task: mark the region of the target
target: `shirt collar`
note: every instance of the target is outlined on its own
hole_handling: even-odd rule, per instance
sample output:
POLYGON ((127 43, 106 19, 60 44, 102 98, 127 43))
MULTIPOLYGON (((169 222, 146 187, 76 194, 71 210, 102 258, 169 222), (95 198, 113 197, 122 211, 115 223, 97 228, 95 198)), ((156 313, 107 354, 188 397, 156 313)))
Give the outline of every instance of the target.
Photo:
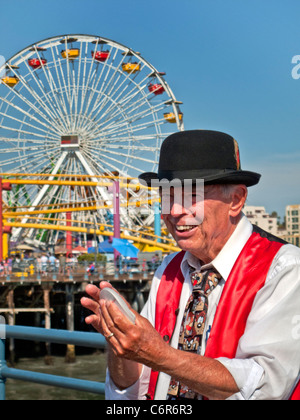
POLYGON ((187 251, 184 258, 182 262, 182 269, 186 269, 188 265, 198 270, 208 268, 212 266, 217 270, 225 281, 227 280, 232 269, 238 257, 251 235, 253 231, 252 225, 244 214, 242 214, 242 217, 235 230, 223 248, 214 260, 209 264, 205 265, 201 267, 200 260, 187 251))

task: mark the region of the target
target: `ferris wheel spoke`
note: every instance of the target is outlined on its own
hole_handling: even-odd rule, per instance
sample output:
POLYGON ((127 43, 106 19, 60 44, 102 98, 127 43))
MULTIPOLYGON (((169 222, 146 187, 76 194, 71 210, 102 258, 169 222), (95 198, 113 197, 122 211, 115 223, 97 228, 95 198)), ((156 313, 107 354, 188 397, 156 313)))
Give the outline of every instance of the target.
MULTIPOLYGON (((101 156, 105 157, 106 161, 106 165, 107 163, 108 165, 109 161, 113 162, 117 165, 116 168, 119 171, 124 172, 122 168, 123 168, 124 165, 125 167, 125 163, 119 162, 121 161, 105 154, 102 151, 101 156)), ((130 164, 131 163, 126 162, 126 167, 127 167, 135 171, 139 171, 139 168, 130 164)), ((91 156, 90 154, 90 160, 91 158, 92 154, 91 156)), ((128 158, 127 155, 126 157, 128 158)))
MULTIPOLYGON (((49 87, 51 88, 51 85, 50 85, 47 77, 46 76, 47 87, 37 75, 37 72, 32 70, 26 61, 25 64, 31 76, 32 80, 34 80, 36 85, 41 93, 37 92, 33 89, 30 90, 30 92, 34 98, 39 97, 40 99, 44 105, 44 109, 48 109, 49 110, 48 114, 50 115, 51 112, 51 114, 53 119, 59 119, 60 115, 61 109, 56 101, 50 101, 48 93, 49 93, 47 86, 49 87)), ((28 84, 27 82, 26 87, 28 84)))
MULTIPOLYGON (((117 63, 116 67, 114 67, 114 63, 115 63, 118 51, 119 50, 116 50, 114 55, 113 55, 111 63, 107 65, 105 69, 107 70, 102 81, 102 83, 97 95, 95 99, 93 94, 90 100, 94 99, 94 107, 90 110, 90 114, 94 116, 95 119, 94 111, 95 112, 98 108, 97 115, 103 108, 103 103, 106 103, 105 98, 106 92, 108 87, 111 82, 111 81, 120 70, 121 67, 124 61, 125 56, 121 59, 119 63, 117 63), (110 79, 108 80, 109 75, 111 70, 113 70, 113 73, 110 79), (103 101, 99 100, 103 97, 103 101)), ((97 90, 101 80, 99 78, 98 82, 95 88, 94 87, 94 92, 97 90)), ((101 75, 99 76, 102 76, 102 72, 101 75)))
MULTIPOLYGON (((129 121, 123 121, 118 125, 112 126, 111 130, 106 130, 105 127, 99 132, 103 134, 103 136, 118 135, 126 135, 127 131, 126 126, 128 127, 129 125, 129 121)), ((134 133, 156 126, 159 124, 165 124, 165 119, 160 119, 162 120, 149 120, 141 124, 131 125, 130 126, 130 131, 131 135, 134 135, 134 133)), ((98 135, 97 131, 94 135, 98 135)))
MULTIPOLYGON (((52 132, 57 135, 57 128, 56 130, 50 125, 45 123, 39 119, 32 113, 27 112, 25 109, 16 105, 11 101, 9 101, 5 98, 1 98, 2 101, 10 107, 19 113, 24 114, 24 116, 29 118, 34 121, 38 124, 46 128, 47 130, 52 132)), ((1 111, 1 115, 5 116, 9 118, 13 118, 7 113, 2 113, 1 111)))
MULTIPOLYGON (((22 86, 26 93, 30 95, 30 96, 35 102, 39 104, 40 109, 42 109, 45 113, 44 119, 46 119, 46 115, 50 118, 50 122, 58 116, 55 114, 53 114, 52 110, 46 105, 45 101, 43 101, 40 94, 37 93, 29 83, 22 74, 18 73, 18 78, 20 83, 21 81, 22 85, 22 86)), ((29 99, 16 90, 14 90, 14 93, 18 94, 19 97, 24 100, 25 103, 29 104, 30 107, 34 107, 36 110, 36 108, 32 102, 33 101, 29 99)), ((44 92, 41 93, 44 95, 44 92)))
MULTIPOLYGON (((112 99, 116 102, 120 100, 120 103, 126 102, 129 98, 139 94, 142 89, 141 86, 143 86, 147 78, 147 77, 143 78, 140 82, 137 83, 131 76, 131 74, 129 74, 125 77, 123 77, 123 81, 117 86, 112 86, 116 88, 110 92, 111 96, 112 99), (126 90, 130 88, 131 86, 132 88, 130 91, 125 94, 126 90), (119 89, 123 88, 121 91, 119 89)), ((120 71, 120 65, 117 70, 118 70, 120 76, 124 74, 120 71)), ((123 60, 120 64, 121 65, 123 64, 123 60)), ((139 62, 138 65, 140 64, 139 62)))
POLYGON ((45 154, 41 151, 38 153, 23 155, 19 156, 19 157, 21 164, 21 165, 25 165, 26 163, 30 164, 31 167, 35 167, 38 168, 42 166, 47 162, 48 162, 48 157, 45 157, 45 154))
MULTIPOLYGON (((59 55, 58 51, 56 43, 53 47, 51 44, 51 53, 53 64, 55 70, 55 74, 57 79, 58 84, 56 89, 56 83, 55 86, 55 95, 60 101, 61 107, 63 111, 63 115, 67 116, 68 115, 68 111, 64 95, 64 90, 66 90, 66 86, 64 76, 60 62, 60 59, 55 58, 59 55)), ((47 67, 49 72, 51 72, 49 67, 47 67)), ((54 81, 54 77, 53 75, 53 79, 54 81)))
MULTIPOLYGON (((134 111, 136 111, 140 108, 140 104, 137 106, 129 112, 128 113, 129 109, 122 109, 126 116, 127 120, 130 120, 131 123, 135 122, 140 119, 145 118, 164 109, 164 105, 159 104, 155 106, 151 107, 147 106, 150 104, 146 104, 147 109, 141 110, 138 114, 137 111, 134 115, 134 111)), ((116 115, 112 115, 110 119, 110 124, 108 124, 109 120, 104 121, 103 123, 99 123, 99 130, 104 131, 108 129, 111 126, 115 127, 117 125, 116 122, 116 115)), ((125 121, 119 117, 120 121, 121 120, 123 125, 127 123, 127 121, 125 121)))
MULTIPOLYGON (((134 146, 140 143, 144 145, 144 142, 155 141, 161 142, 166 137, 172 133, 158 133, 154 134, 132 135, 134 134, 123 136, 117 135, 98 137, 97 138, 93 137, 85 142, 87 145, 94 144, 101 144, 105 141, 107 147, 113 146, 117 143, 122 145, 122 143, 129 144, 133 144, 134 146)), ((160 143, 156 146, 158 151, 160 149, 160 143)))
POLYGON ((116 118, 122 119, 127 118, 126 112, 126 108, 122 107, 120 103, 118 103, 111 99, 112 104, 109 109, 105 110, 104 112, 100 114, 100 110, 98 110, 97 114, 93 115, 96 120, 98 117, 98 122, 99 126, 102 126, 109 123, 111 121, 113 125, 116 122, 116 118))
MULTIPOLYGON (((69 105, 69 109, 71 110, 70 104, 71 102, 71 90, 70 73, 70 63, 69 54, 67 54, 66 57, 66 64, 67 72, 66 76, 67 80, 66 84, 67 88, 67 94, 69 105)), ((64 44, 65 51, 69 51, 68 50, 67 38, 65 36, 65 46, 64 44)), ((61 63, 61 60, 58 61, 61 63)))
MULTIPOLYGON (((51 71, 49 71, 49 67, 46 65, 42 64, 42 69, 49 88, 51 92, 53 100, 55 101, 56 107, 59 114, 64 108, 63 103, 58 101, 58 99, 57 95, 58 89, 53 76, 52 75, 51 71)), ((35 44, 34 49, 39 61, 42 63, 42 58, 37 47, 35 44)))
MULTIPOLYGON (((77 75, 73 73, 73 85, 74 101, 73 122, 73 127, 74 131, 77 125, 78 121, 78 109, 79 95, 81 80, 81 78, 84 84, 84 82, 86 75, 86 64, 87 48, 87 44, 86 43, 84 57, 83 59, 82 54, 79 55, 78 62, 78 66, 77 75), (81 76, 81 70, 82 72, 82 78, 81 76)), ((80 51, 81 51, 83 47, 83 43, 81 41, 80 47, 80 51)))
POLYGON ((111 92, 119 90, 125 81, 129 81, 128 82, 129 85, 131 79, 127 78, 122 82, 118 85, 117 85, 119 81, 123 75, 120 71, 120 67, 122 63, 121 61, 118 66, 115 70, 115 71, 107 85, 107 87, 102 93, 102 95, 104 99, 101 103, 101 106, 99 107, 97 112, 94 117, 98 117, 97 116, 105 107, 109 102, 113 101, 114 105, 116 103, 111 92))
MULTIPOLYGON (((82 85, 81 102, 80 110, 78 120, 78 127, 81 127, 81 120, 80 116, 84 113, 84 117, 86 117, 89 107, 91 99, 92 101, 91 93, 94 89, 94 85, 96 82, 96 74, 98 66, 96 70, 94 66, 95 60, 95 54, 92 58, 89 71, 87 79, 85 73, 86 69, 86 65, 84 68, 82 85), (87 95, 88 91, 90 93, 90 97, 87 101, 87 95)), ((100 75, 100 79, 106 65, 104 64, 100 75)), ((97 51, 98 43, 98 39, 97 41, 95 49, 97 51)), ((78 80, 78 88, 80 84, 80 80, 78 80)), ((88 43, 86 43, 86 50, 88 47, 88 43)), ((85 63, 87 63, 87 59, 85 59, 85 63)), ((87 55, 87 49, 86 51, 86 57, 87 55)), ((100 64, 98 62, 97 66, 100 64)))
MULTIPOLYGON (((139 146, 135 143, 132 145, 134 150, 135 151, 150 152, 151 154, 155 153, 161 149, 157 147, 139 146)), ((126 145, 105 145, 105 149, 102 150, 106 150, 109 151, 112 150, 128 150, 128 146, 126 145)))
MULTIPOLYGON (((103 126, 99 124, 101 128, 102 129, 97 131, 101 132, 107 132, 111 133, 111 132, 115 131, 116 128, 121 128, 119 127, 125 126, 129 123, 132 124, 139 120, 150 117, 154 116, 158 110, 150 109, 152 108, 143 110, 138 113, 132 115, 128 114, 126 114, 126 120, 125 122, 123 117, 123 119, 119 118, 117 121, 121 121, 121 122, 120 126, 113 122, 117 120, 113 119, 115 118, 111 118, 111 120, 109 124, 107 124, 107 120, 103 125, 103 126), (113 130, 109 130, 111 126, 112 128, 113 126, 113 130)), ((96 136, 99 133, 95 132, 96 136)), ((138 106, 136 109, 138 110, 138 106)))
MULTIPOLYGON (((22 139, 18 138, 0 137, 0 141, 7 142, 8 144, 12 143, 17 145, 21 143, 35 144, 40 145, 40 148, 43 148, 45 152, 45 138, 41 139, 25 138, 22 139)), ((48 140, 51 140, 53 143, 57 143, 57 139, 49 137, 48 136, 48 140)), ((2 149, 0 149, 0 152, 2 152, 2 149)), ((53 147, 55 146, 54 144, 53 147)))
MULTIPOLYGON (((112 176, 117 172, 123 175, 124 171, 121 171, 120 167, 110 163, 110 162, 105 161, 105 167, 104 165, 101 161, 97 160, 95 160, 95 155, 87 150, 86 150, 82 153, 85 158, 90 162, 93 168, 98 168, 99 173, 104 174, 102 173, 107 173, 111 176, 112 176)), ((124 174, 127 175, 127 174, 128 173, 124 174)))
MULTIPOLYGON (((35 151, 40 151, 40 147, 34 146, 23 146, 18 149, 22 151, 22 152, 35 151)), ((13 150, 11 149, 13 148, 8 148, 10 149, 1 149, 1 153, 5 154, 7 153, 11 154, 13 150)), ((0 140, 1 142, 1 138, 0 140)))
MULTIPOLYGON (((119 152, 116 152, 110 149, 111 150, 107 150, 106 148, 98 148, 100 149, 95 149, 95 151, 98 150, 102 156, 102 152, 108 153, 109 155, 120 156, 127 158, 131 158, 133 157, 132 155, 119 152)), ((149 163, 153 163, 153 162, 154 161, 143 157, 136 154, 135 153, 134 158, 140 161, 149 163)), ((159 162, 154 162, 154 163, 158 163, 159 162)))
MULTIPOLYGON (((44 133, 43 136, 45 138, 47 131, 46 133, 45 128, 40 128, 35 125, 34 125, 27 121, 21 120, 20 119, 15 117, 11 115, 7 115, 1 112, 0 111, 0 115, 6 117, 11 120, 34 129, 43 133, 44 133)), ((1 125, 0 128, 2 127, 3 128, 1 125)))
MULTIPOLYGON (((80 116, 81 114, 82 118, 79 117, 78 127, 82 129, 82 127, 81 123, 84 122, 85 118, 87 117, 88 113, 92 113, 92 111, 90 111, 90 107, 94 98, 95 91, 96 91, 104 73, 107 67, 107 63, 104 63, 101 70, 100 74, 97 79, 96 76, 98 70, 98 66, 93 72, 93 79, 92 77, 93 82, 91 86, 86 85, 86 87, 83 92, 81 103, 80 116), (87 94, 89 91, 89 97, 87 100, 87 94)), ((99 66, 99 64, 96 65, 99 66)))
MULTIPOLYGON (((15 89, 14 94, 17 97, 28 106, 28 108, 35 112, 38 115, 45 121, 46 121, 49 126, 53 126, 54 129, 55 127, 56 126, 52 123, 51 119, 47 116, 38 108, 23 95, 21 94, 16 90, 15 89)), ((15 105, 12 105, 13 108, 15 108, 15 105)), ((57 127, 56 127, 57 129, 59 128, 57 127)))
POLYGON ((133 117, 133 121, 134 121, 144 115, 148 112, 157 113, 165 109, 165 105, 160 103, 155 105, 152 105, 147 99, 143 98, 124 109, 128 116, 133 117), (142 109, 140 113, 136 112, 139 108, 142 109), (144 110, 141 108, 145 108, 144 110))
MULTIPOLYGON (((129 90, 125 96, 125 90, 122 91, 117 98, 111 97, 114 99, 114 103, 119 103, 119 106, 121 106, 123 111, 127 113, 129 109, 133 106, 138 108, 144 101, 149 107, 150 105, 149 100, 151 95, 149 92, 145 94, 145 88, 148 86, 145 83, 148 76, 142 80, 138 83, 134 83, 131 79, 130 81, 135 84, 130 92, 129 90), (136 98, 140 96, 140 99, 136 98)), ((112 104, 103 116, 105 116, 105 114, 109 114, 113 106, 112 104)), ((114 116, 114 113, 111 113, 112 117, 114 116)))
MULTIPOLYGON (((59 81, 60 79, 62 80, 61 87, 61 95, 63 96, 65 104, 66 104, 66 115, 65 113, 67 127, 70 131, 71 126, 70 117, 70 98, 67 81, 66 80, 67 76, 65 74, 64 69, 63 71, 62 61, 59 57, 59 53, 56 45, 56 55, 53 59, 59 70, 58 77, 59 81)), ((68 68, 68 66, 66 63, 66 67, 68 68)), ((52 54, 54 54, 53 52, 52 50, 52 54)))
POLYGON ((137 83, 131 79, 129 79, 131 83, 128 84, 118 95, 115 99, 115 101, 119 101, 122 106, 127 102, 132 100, 142 92, 146 88, 147 84, 148 75, 142 79, 139 83, 137 83), (127 92, 126 91, 127 87, 132 87, 132 89, 127 92))
POLYGON ((1 126, 0 128, 6 130, 13 132, 19 133, 19 134, 32 136, 42 138, 40 139, 45 139, 45 134, 40 134, 24 130, 25 129, 19 128, 20 129, 16 128, 2 125, 1 126))

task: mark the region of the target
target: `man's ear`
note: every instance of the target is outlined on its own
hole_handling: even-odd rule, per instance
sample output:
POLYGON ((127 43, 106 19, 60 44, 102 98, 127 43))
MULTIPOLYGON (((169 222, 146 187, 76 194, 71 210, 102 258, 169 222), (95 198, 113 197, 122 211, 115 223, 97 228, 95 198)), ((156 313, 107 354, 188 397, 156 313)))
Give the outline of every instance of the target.
POLYGON ((231 201, 229 213, 230 216, 235 218, 235 217, 239 216, 243 208, 247 198, 248 193, 248 189, 245 185, 239 184, 240 185, 236 185, 232 192, 231 197, 231 201))

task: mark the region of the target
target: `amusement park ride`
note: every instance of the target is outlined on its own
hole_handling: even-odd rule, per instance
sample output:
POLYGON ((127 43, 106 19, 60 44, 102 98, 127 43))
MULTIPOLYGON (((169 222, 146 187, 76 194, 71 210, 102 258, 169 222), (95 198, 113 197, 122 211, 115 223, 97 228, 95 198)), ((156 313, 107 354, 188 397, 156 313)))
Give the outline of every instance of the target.
MULTIPOLYGON (((62 232, 75 232, 82 241, 86 242, 88 235, 97 235, 99 241, 115 234, 116 223, 120 223, 120 237, 132 240, 142 251, 160 249, 167 252, 176 250, 176 246, 164 231, 158 210, 160 197, 154 192, 149 196, 149 190, 139 185, 137 177, 142 172, 156 170, 162 141, 175 130, 184 130, 183 117, 180 106, 162 73, 158 71, 138 53, 119 43, 102 37, 86 35, 65 35, 44 40, 31 45, 9 59, 0 70, 0 175, 5 183, 10 182, 12 189, 3 188, 3 224, 6 232, 12 227, 10 242, 22 242, 44 250, 46 246, 55 246, 62 232), (116 197, 120 208, 118 221, 114 217, 116 209, 116 197)), ((67 233, 67 244, 70 239, 71 234, 67 233)))

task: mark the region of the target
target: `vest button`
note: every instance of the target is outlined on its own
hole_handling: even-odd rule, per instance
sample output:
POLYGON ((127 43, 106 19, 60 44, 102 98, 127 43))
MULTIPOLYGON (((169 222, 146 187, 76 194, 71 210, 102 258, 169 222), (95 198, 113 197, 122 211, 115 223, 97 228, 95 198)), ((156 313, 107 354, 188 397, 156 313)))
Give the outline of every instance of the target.
POLYGON ((171 339, 170 338, 168 335, 165 335, 163 338, 164 341, 167 342, 171 339))

